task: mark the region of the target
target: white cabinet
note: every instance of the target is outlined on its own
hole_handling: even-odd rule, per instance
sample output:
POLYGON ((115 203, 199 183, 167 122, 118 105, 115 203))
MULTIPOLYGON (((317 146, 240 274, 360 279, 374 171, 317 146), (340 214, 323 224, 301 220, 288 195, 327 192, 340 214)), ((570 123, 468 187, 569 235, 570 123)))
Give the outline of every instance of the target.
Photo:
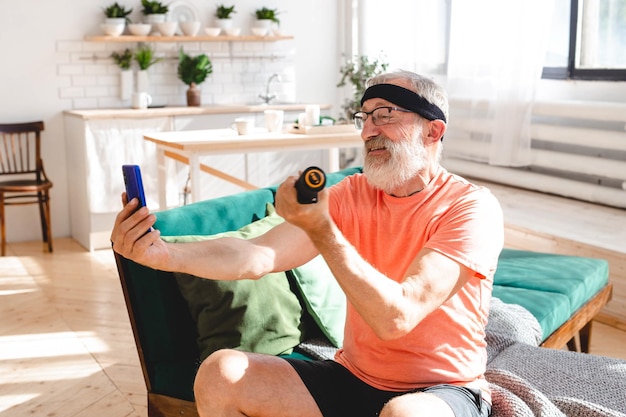
POLYGON ((66 114, 65 122, 70 210, 70 223, 72 237, 89 250, 99 249, 110 246, 110 232, 117 213, 121 208, 121 194, 124 190, 123 178, 121 172, 121 164, 137 164, 141 166, 149 206, 154 209, 158 208, 158 197, 156 155, 156 146, 143 140, 143 132, 172 130, 172 120, 168 117, 133 119, 116 119, 88 120, 66 114))

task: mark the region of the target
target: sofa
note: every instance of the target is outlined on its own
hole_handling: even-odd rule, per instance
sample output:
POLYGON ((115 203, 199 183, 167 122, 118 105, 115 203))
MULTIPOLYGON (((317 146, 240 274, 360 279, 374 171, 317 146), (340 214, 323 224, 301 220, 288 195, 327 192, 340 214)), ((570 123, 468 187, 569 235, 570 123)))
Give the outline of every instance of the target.
MULTIPOLYGON (((228 284, 160 271, 145 267, 115 254, 119 274, 147 388, 148 416, 197 415, 194 404, 193 383, 197 368, 206 355, 219 347, 230 347, 314 360, 331 356, 341 342, 342 293, 317 259, 304 268, 256 281, 238 282, 236 290, 228 284), (201 307, 193 304, 189 297, 199 294, 209 294, 201 307), (275 310, 273 316, 265 310, 275 310)), ((490 315, 490 326, 499 329, 491 333, 492 345, 499 348, 490 351, 490 361, 495 360, 507 350, 520 344, 545 351, 568 346, 570 350, 588 352, 592 319, 610 299, 612 286, 608 281, 608 264, 605 260, 504 249, 500 257, 493 290, 494 306, 499 306, 500 314, 490 315), (519 307, 529 320, 519 320, 520 314, 501 314, 519 307), (521 323, 530 323, 525 331, 518 328, 521 323), (508 317, 508 322, 496 317, 508 317), (518 337, 530 333, 530 337, 518 337)), ((271 211, 277 187, 273 186, 209 200, 158 212, 156 226, 166 240, 181 241, 203 239, 230 232, 245 238, 262 232, 256 225, 282 220, 271 211)), ((360 172, 360 168, 351 168, 327 175, 327 186, 332 186, 346 176, 360 172)), ((578 360, 588 355, 572 352, 578 360)))

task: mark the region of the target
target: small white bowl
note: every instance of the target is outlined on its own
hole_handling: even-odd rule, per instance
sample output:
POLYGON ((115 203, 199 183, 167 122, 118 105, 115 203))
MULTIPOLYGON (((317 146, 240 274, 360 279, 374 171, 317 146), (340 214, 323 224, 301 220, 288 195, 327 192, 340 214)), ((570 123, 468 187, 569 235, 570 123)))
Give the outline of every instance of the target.
POLYGON ((269 30, 268 28, 264 27, 252 27, 251 30, 253 35, 258 36, 265 36, 268 34, 269 30))
POLYGON ((129 31, 132 35, 139 36, 148 36, 151 30, 151 24, 143 24, 135 23, 133 24, 129 24, 128 27, 129 31))
POLYGON ((272 30, 272 35, 275 36, 282 36, 284 35, 284 31, 281 29, 277 27, 274 27, 272 30))
POLYGON ((217 27, 206 27, 205 29, 205 33, 209 36, 217 36, 220 34, 221 30, 221 28, 217 27))
POLYGON ((226 35, 229 36, 239 36, 239 35, 241 32, 241 28, 228 28, 224 29, 226 35))
POLYGON ((166 22, 161 22, 156 24, 158 32, 163 36, 168 37, 174 36, 176 32, 178 26, 178 22, 174 21, 168 21, 166 22))
POLYGON ((101 23, 101 28, 106 35, 115 37, 119 36, 123 33, 125 26, 125 24, 111 24, 103 23, 102 25, 101 23))
POLYGON ((196 36, 199 31, 201 24, 201 22, 197 21, 183 21, 185 22, 180 22, 180 26, 182 33, 186 36, 196 36))

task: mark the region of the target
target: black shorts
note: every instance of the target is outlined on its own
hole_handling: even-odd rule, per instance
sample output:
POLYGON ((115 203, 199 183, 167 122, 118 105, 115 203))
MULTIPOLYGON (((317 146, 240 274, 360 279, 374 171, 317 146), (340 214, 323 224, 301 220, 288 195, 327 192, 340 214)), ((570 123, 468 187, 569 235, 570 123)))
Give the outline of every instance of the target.
POLYGON ((428 392, 444 400, 453 410, 457 417, 488 417, 491 411, 491 406, 482 400, 481 393, 477 390, 446 384, 403 392, 379 390, 368 385, 356 377, 343 366, 334 361, 310 361, 294 359, 286 359, 297 372, 316 402, 324 417, 343 417, 347 416, 372 417, 378 416, 384 405, 393 398, 400 395, 417 392, 428 392))

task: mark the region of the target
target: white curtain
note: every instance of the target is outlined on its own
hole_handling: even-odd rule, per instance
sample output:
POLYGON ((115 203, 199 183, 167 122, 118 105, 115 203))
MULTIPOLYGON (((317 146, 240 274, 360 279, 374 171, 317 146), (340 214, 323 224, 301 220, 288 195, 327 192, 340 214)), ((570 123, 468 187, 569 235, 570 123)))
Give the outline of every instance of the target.
POLYGON ((512 166, 526 166, 530 160, 530 123, 533 99, 540 79, 550 33, 554 0, 434 0, 427 2, 420 0, 390 0, 382 4, 373 0, 358 0, 364 12, 359 24, 360 42, 359 49, 362 54, 373 55, 390 50, 394 53, 387 53, 392 68, 400 67, 429 75, 446 85, 451 101, 451 127, 462 122, 482 125, 483 134, 463 139, 478 142, 474 145, 454 146, 455 135, 446 135, 446 154, 497 165, 512 166), (448 38, 447 66, 438 64, 448 38), (387 16, 382 9, 393 10, 392 16, 387 16), (457 103, 465 103, 464 108, 457 108, 457 103), (413 65, 407 65, 407 57, 413 61, 413 65), (397 32, 404 32, 404 37, 397 32))
MULTIPOLYGON (((450 26, 450 49, 447 75, 448 89, 451 99, 467 99, 471 104, 466 115, 473 121, 483 120, 488 127, 484 135, 476 135, 471 139, 489 143, 484 154, 471 157, 494 165, 513 166, 529 165, 530 159, 530 126, 532 107, 537 85, 540 80, 545 55, 549 39, 554 0, 473 0, 452 2, 450 26)), ((481 147, 471 145, 470 149, 476 149, 481 147)), ((455 149, 452 142, 447 148, 455 149)))

